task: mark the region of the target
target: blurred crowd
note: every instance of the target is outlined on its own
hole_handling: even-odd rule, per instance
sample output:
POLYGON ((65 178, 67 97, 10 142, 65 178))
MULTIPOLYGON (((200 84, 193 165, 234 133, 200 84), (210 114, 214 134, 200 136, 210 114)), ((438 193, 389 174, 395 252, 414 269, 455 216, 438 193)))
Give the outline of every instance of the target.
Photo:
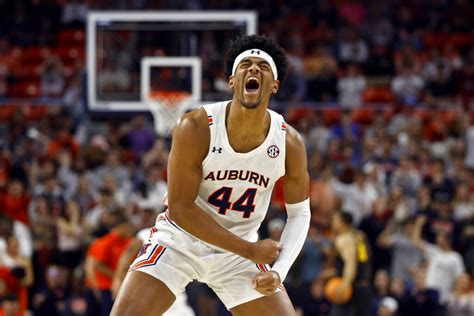
MULTIPOLYGON (((288 52, 292 64, 286 83, 276 98, 279 103, 306 102, 338 105, 349 108, 356 108, 368 103, 386 103, 399 102, 412 105, 434 103, 446 106, 471 106, 473 94, 474 40, 472 20, 474 9, 471 2, 466 0, 438 1, 415 0, 411 1, 315 1, 311 2, 258 0, 254 1, 217 1, 203 0, 181 1, 126 0, 116 1, 99 1, 25 0, 21 1, 3 1, 0 5, 0 101, 5 98, 36 97, 43 101, 54 100, 69 106, 80 107, 83 102, 76 97, 82 90, 80 74, 84 66, 85 48, 85 23, 87 12, 94 10, 206 10, 258 10, 259 32, 276 39, 288 52), (38 12, 31 18, 29 12, 38 12)), ((103 44, 98 46, 97 57, 98 72, 97 87, 100 100, 115 100, 119 98, 139 98, 140 56, 180 55, 178 38, 162 32, 159 37, 127 32, 101 32, 103 44)), ((199 44, 197 50, 203 61, 203 100, 216 100, 229 95, 222 68, 226 42, 219 38, 226 34, 218 31, 197 33, 199 44)))
MULTIPOLYGON (((288 52, 292 63, 288 78, 273 104, 303 136, 308 152, 311 187, 312 225, 305 245, 286 282, 288 292, 301 315, 328 315, 330 304, 323 295, 324 285, 334 266, 334 251, 331 218, 336 209, 352 213, 354 227, 365 233, 371 247, 373 298, 370 315, 474 315, 474 118, 472 110, 474 92, 473 5, 468 1, 375 1, 367 3, 356 1, 149 1, 145 0, 101 1, 0 1, 0 103, 0 142, 0 295, 2 299, 0 315, 24 315, 23 310, 38 315, 100 315, 113 299, 113 276, 120 254, 138 229, 152 226, 157 213, 164 210, 162 198, 167 189, 166 174, 169 140, 157 136, 148 117, 98 117, 84 111, 85 95, 81 77, 84 67, 84 21, 88 10, 123 9, 259 9, 259 31, 278 40, 288 52), (11 107, 13 98, 33 98, 43 103, 59 101, 61 107, 11 107), (315 101, 317 106, 297 108, 306 101, 315 101)), ((262 237, 279 238, 285 219, 282 185, 278 183, 268 215, 261 228, 262 237)), ((191 304, 202 316, 224 314, 214 295, 194 284, 188 291, 191 304)), ((135 81, 120 69, 103 77, 101 84, 126 87, 135 81)), ((202 38, 203 53, 210 62, 223 63, 222 55, 210 54, 213 42, 202 38)), ((208 94, 219 91, 220 72, 204 79, 208 94)))

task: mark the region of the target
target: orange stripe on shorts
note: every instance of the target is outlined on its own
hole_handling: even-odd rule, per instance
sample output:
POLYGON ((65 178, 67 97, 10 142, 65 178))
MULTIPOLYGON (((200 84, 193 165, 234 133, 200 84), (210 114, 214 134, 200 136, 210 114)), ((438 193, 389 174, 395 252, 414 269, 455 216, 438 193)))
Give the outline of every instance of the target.
POLYGON ((163 245, 159 245, 159 246, 155 248, 153 252, 148 259, 145 259, 136 263, 132 266, 130 267, 128 271, 132 271, 139 268, 143 266, 154 264, 155 264, 159 257, 164 251, 166 249, 163 245))

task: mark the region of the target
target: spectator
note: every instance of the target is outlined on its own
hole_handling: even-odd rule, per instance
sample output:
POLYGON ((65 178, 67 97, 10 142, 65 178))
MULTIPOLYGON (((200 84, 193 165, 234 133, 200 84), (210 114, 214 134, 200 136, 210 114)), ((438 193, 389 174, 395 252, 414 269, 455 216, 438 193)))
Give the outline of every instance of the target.
POLYGON ((386 249, 378 245, 377 240, 384 228, 387 224, 390 214, 387 208, 386 198, 380 197, 373 202, 373 212, 363 218, 359 225, 359 229, 365 233, 372 251, 372 268, 376 271, 385 271, 381 269, 388 269, 390 265, 390 254, 386 249))
POLYGON ((69 274, 68 279, 72 278, 71 274, 74 268, 75 268, 79 265, 82 258, 82 248, 81 250, 82 242, 82 231, 79 205, 75 201, 70 201, 66 203, 65 212, 65 216, 58 217, 56 221, 58 245, 58 264, 61 266, 66 268, 69 274))
POLYGON ((136 157, 140 157, 152 148, 155 140, 155 136, 153 130, 146 126, 146 121, 144 116, 134 116, 130 124, 130 129, 126 137, 129 143, 131 149, 136 157))
POLYGON ((66 275, 62 269, 56 266, 52 265, 48 267, 46 274, 46 284, 41 286, 35 290, 32 299, 32 309, 35 315, 43 315, 60 316, 67 296, 67 280, 66 275))
POLYGON ((341 39, 338 44, 339 44, 339 60, 344 63, 353 63, 364 64, 367 60, 369 56, 369 51, 367 43, 357 34, 355 30, 351 29, 347 29, 342 31, 341 39))
POLYGON ((20 307, 25 310, 28 308, 28 288, 33 285, 34 278, 32 264, 30 258, 22 256, 19 248, 20 244, 17 238, 13 236, 10 236, 7 241, 7 247, 5 253, 2 253, 0 260, 0 265, 1 269, 7 269, 14 279, 14 282, 10 283, 9 290, 11 294, 18 295, 20 307))
POLYGON ((360 141, 361 135, 362 133, 360 125, 353 121, 352 122, 351 111, 345 110, 342 114, 340 123, 334 125, 331 129, 331 136, 339 138, 339 139, 353 143, 356 143, 360 141))
POLYGON ((81 175, 78 181, 78 186, 72 198, 79 205, 81 214, 85 214, 88 210, 93 208, 95 203, 95 198, 94 200, 93 192, 89 185, 89 181, 86 175, 81 175))
POLYGON ((312 226, 305 241, 299 260, 299 279, 301 280, 303 288, 306 290, 310 289, 311 285, 320 275, 325 267, 326 260, 330 254, 331 244, 329 240, 323 235, 321 229, 316 227, 312 226))
POLYGON ((466 154, 464 162, 467 167, 474 169, 474 120, 471 119, 471 121, 469 125, 466 129, 465 137, 466 147, 466 154))
POLYGON ((124 206, 128 205, 132 194, 131 181, 129 180, 119 183, 116 181, 112 173, 107 173, 102 178, 102 187, 110 191, 112 195, 114 201, 117 205, 124 206))
POLYGON ((466 57, 463 65, 458 75, 458 92, 463 104, 466 109, 472 108, 472 104, 474 97, 474 48, 471 48, 466 57))
POLYGON ((337 180, 333 180, 332 183, 333 188, 337 195, 342 201, 342 209, 349 211, 353 217, 354 226, 358 226, 363 217, 371 214, 373 203, 378 198, 378 194, 374 186, 367 181, 367 175, 361 171, 357 171, 354 177, 354 181, 350 184, 344 184, 337 180))
POLYGON ((474 275, 474 216, 469 219, 464 221, 461 228, 460 238, 462 251, 467 270, 471 275, 474 275))
POLYGON ((364 35, 369 38, 372 46, 386 47, 390 46, 393 39, 394 33, 394 27, 392 21, 387 17, 388 15, 384 10, 383 6, 374 5, 370 7, 369 16, 366 20, 366 24, 364 28, 364 35))
POLYGON ((337 92, 337 80, 336 73, 331 69, 329 65, 323 65, 320 73, 311 78, 308 78, 307 83, 306 91, 308 91, 308 99, 313 101, 322 102, 334 102, 336 98, 337 92))
POLYGON ((403 104, 412 106, 416 104, 420 99, 422 90, 424 86, 424 81, 420 76, 415 73, 412 62, 406 62, 402 67, 400 74, 393 79, 391 83, 391 88, 398 101, 403 104))
MULTIPOLYGON (((120 158, 120 153, 117 151, 112 151, 107 154, 106 159, 104 164, 98 168, 94 174, 99 178, 103 178, 107 174, 111 174, 119 187, 125 186, 128 181, 129 183, 130 175, 129 170, 121 163, 120 158)), ((103 185, 103 183, 100 184, 103 185)))
POLYGON ((304 296, 302 299, 302 305, 300 308, 296 308, 297 311, 302 311, 303 315, 314 316, 325 316, 329 315, 330 311, 330 304, 324 296, 324 279, 316 278, 311 284, 309 291, 304 292, 304 296))
POLYGON ((294 102, 302 102, 306 94, 306 85, 307 87, 306 81, 302 73, 297 73, 294 67, 289 66, 287 75, 285 79, 285 83, 279 90, 277 96, 276 94, 276 99, 279 100, 294 102))
POLYGON ((41 67, 41 95, 47 97, 59 97, 62 93, 64 89, 65 83, 63 71, 61 62, 57 56, 51 56, 46 59, 44 63, 41 67))
POLYGON ((11 294, 3 297, 3 299, 0 310, 0 316, 27 316, 27 312, 22 308, 21 308, 17 295, 11 294))
POLYGON ((82 26, 84 25, 88 10, 87 4, 82 0, 75 0, 68 2, 63 6, 62 15, 62 20, 63 24, 70 26, 82 26))
POLYGON ((439 300, 439 294, 437 290, 429 287, 427 283, 427 278, 426 273, 423 268, 419 268, 414 272, 413 285, 407 297, 401 301, 400 311, 400 315, 415 316, 423 315, 430 316, 438 316, 440 311, 439 300))
POLYGON ((36 186, 34 190, 34 195, 37 197, 42 196, 47 200, 50 207, 51 214, 54 218, 62 214, 64 205, 65 204, 64 197, 64 193, 63 189, 59 186, 58 181, 55 174, 45 174, 43 178, 41 183, 36 186))
POLYGON ((329 139, 330 135, 328 128, 324 124, 324 119, 321 112, 316 112, 314 116, 313 115, 313 120, 311 124, 311 129, 308 138, 309 143, 312 148, 322 153, 326 153, 329 139))
POLYGON ((394 172, 392 176, 391 185, 392 188, 396 187, 400 187, 404 195, 409 198, 415 198, 419 188, 422 184, 422 180, 418 172, 415 167, 415 161, 410 157, 404 156, 399 159, 399 166, 394 172))
POLYGON ((326 227, 329 227, 329 219, 331 218, 334 211, 338 207, 339 200, 332 187, 331 182, 333 175, 332 166, 326 161, 321 167, 320 173, 318 177, 312 180, 311 185, 310 197, 312 212, 312 222, 321 224, 326 227))
POLYGON ((453 205, 453 212, 454 220, 459 221, 467 220, 474 217, 474 196, 471 194, 469 194, 469 189, 466 183, 460 183, 456 188, 456 192, 454 196, 453 205))
POLYGON ((282 232, 285 225, 285 223, 282 219, 278 218, 274 218, 268 222, 267 228, 268 232, 269 238, 276 241, 280 241, 281 235, 282 232))
POLYGON ((54 138, 49 142, 47 150, 47 153, 50 158, 54 158, 58 155, 61 150, 64 150, 68 152, 72 158, 75 158, 78 153, 79 147, 78 143, 76 142, 74 138, 68 130, 67 127, 62 126, 57 129, 55 134, 56 134, 54 138))
POLYGON ((115 206, 115 203, 113 199, 112 193, 110 190, 103 188, 100 192, 97 205, 93 208, 88 210, 83 218, 83 225, 86 241, 93 236, 98 236, 103 235, 107 232, 106 228, 102 226, 103 222, 102 220, 103 216, 115 206))
POLYGON ((384 298, 389 295, 390 287, 390 277, 386 270, 377 270, 375 273, 373 283, 373 292, 371 306, 370 311, 370 315, 374 315, 377 314, 377 311, 382 303, 384 298))
POLYGON ((346 71, 346 75, 338 81, 339 102, 342 107, 351 108, 356 108, 362 106, 362 93, 366 87, 366 81, 364 77, 360 73, 357 68, 354 64, 349 64, 346 71))
POLYGON ((413 230, 413 241, 416 246, 423 251, 427 259, 428 263, 426 274, 426 287, 436 289, 439 293, 441 303, 446 303, 453 288, 456 280, 465 270, 464 264, 461 256, 451 248, 451 243, 448 236, 445 233, 439 232, 436 237, 436 245, 425 242, 421 239, 421 230, 426 221, 426 217, 420 215, 415 222, 415 226, 413 230))
POLYGON ((158 164, 166 167, 168 158, 169 152, 164 139, 160 138, 157 138, 154 143, 152 148, 143 155, 142 160, 142 168, 146 170, 150 166, 153 164, 158 164))
POLYGON ((451 72, 445 68, 448 66, 443 63, 438 63, 435 70, 433 75, 427 82, 426 87, 427 91, 430 95, 432 97, 439 100, 439 99, 451 97, 455 94, 455 84, 451 76, 451 72))
POLYGON ((408 218, 401 222, 390 221, 378 238, 377 243, 380 247, 391 248, 392 252, 391 269, 390 274, 392 278, 398 279, 404 282, 410 282, 411 278, 411 275, 416 267, 421 263, 422 258, 422 254, 416 247, 412 241, 411 238, 413 231, 414 219, 408 218))
POLYGON ((398 302, 394 299, 391 297, 384 297, 380 302, 378 306, 377 312, 377 316, 395 316, 397 315, 398 307, 398 302))
POLYGON ((465 273, 457 278, 452 294, 451 294, 447 303, 447 316, 468 316, 474 314, 474 294, 471 288, 471 278, 469 274, 465 273))
POLYGON ((1 213, 10 218, 14 220, 20 221, 27 225, 29 224, 28 211, 28 205, 30 201, 30 197, 25 189, 24 183, 15 179, 8 181, 7 192, 0 193, 0 203, 1 213))
POLYGON ((125 68, 121 67, 118 62, 113 60, 107 59, 105 68, 101 70, 98 80, 99 90, 105 93, 114 93, 121 92, 125 91, 130 88, 131 82, 131 77, 125 68))
POLYGON ((30 206, 31 227, 33 239, 33 252, 34 266, 35 270, 34 273, 37 278, 37 280, 43 277, 49 264, 55 250, 56 238, 56 232, 55 221, 51 213, 51 210, 48 201, 43 197, 37 197, 32 202, 30 206))
POLYGON ((94 241, 91 245, 87 253, 85 268, 87 279, 87 285, 90 291, 88 298, 88 315, 100 315, 105 316, 109 315, 112 305, 111 289, 114 272, 117 266, 119 258, 127 246, 135 232, 133 226, 127 220, 123 211, 119 210, 112 216, 116 216, 117 224, 110 233, 94 241))
POLYGON ((15 237, 20 244, 19 248, 20 254, 23 257, 31 258, 33 250, 33 244, 30 232, 29 227, 23 223, 17 220, 13 220, 3 215, 0 215, 0 257, 5 254, 8 248, 8 238, 15 237))

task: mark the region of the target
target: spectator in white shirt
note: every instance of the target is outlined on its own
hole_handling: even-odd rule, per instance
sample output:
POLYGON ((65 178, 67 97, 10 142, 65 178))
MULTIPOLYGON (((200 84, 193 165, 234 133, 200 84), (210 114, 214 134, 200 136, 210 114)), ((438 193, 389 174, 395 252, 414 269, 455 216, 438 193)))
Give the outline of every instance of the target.
POLYGON ((347 68, 346 75, 338 81, 339 101, 340 105, 344 107, 353 108, 360 107, 362 104, 362 94, 366 87, 366 80, 363 75, 361 75, 355 64, 349 64, 347 68))
POLYGON ((406 62, 403 66, 401 73, 392 80, 391 87, 392 91, 398 100, 404 104, 414 105, 418 100, 420 96, 422 90, 424 86, 424 82, 421 76, 420 76, 415 73, 413 65, 409 62, 406 62))
POLYGON ((436 236, 436 244, 431 244, 422 240, 421 233, 423 227, 427 219, 425 216, 420 216, 416 218, 413 234, 413 241, 417 247, 423 251, 428 263, 426 274, 426 287, 438 290, 441 303, 446 303, 451 295, 455 282, 465 271, 463 260, 460 254, 452 250, 451 243, 449 239, 449 236, 439 231, 436 236))
POLYGON ((361 171, 357 171, 354 177, 353 183, 349 184, 345 184, 333 178, 332 186, 336 194, 342 201, 342 209, 349 213, 353 216, 353 220, 354 226, 358 226, 363 217, 370 215, 374 201, 380 196, 373 184, 367 181, 367 175, 361 171))

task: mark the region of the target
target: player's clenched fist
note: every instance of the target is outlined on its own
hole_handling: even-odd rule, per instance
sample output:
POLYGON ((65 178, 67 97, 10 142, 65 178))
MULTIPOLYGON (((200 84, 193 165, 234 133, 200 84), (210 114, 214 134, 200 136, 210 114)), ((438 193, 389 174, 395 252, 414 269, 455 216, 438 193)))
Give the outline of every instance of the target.
POLYGON ((269 239, 265 239, 251 244, 250 245, 244 257, 256 263, 262 263, 269 264, 276 260, 279 255, 282 248, 282 244, 273 240, 269 239))
POLYGON ((281 283, 280 277, 279 276, 277 272, 273 271, 269 271, 267 272, 263 272, 256 275, 253 279, 253 287, 259 292, 267 296, 273 294, 281 283))

